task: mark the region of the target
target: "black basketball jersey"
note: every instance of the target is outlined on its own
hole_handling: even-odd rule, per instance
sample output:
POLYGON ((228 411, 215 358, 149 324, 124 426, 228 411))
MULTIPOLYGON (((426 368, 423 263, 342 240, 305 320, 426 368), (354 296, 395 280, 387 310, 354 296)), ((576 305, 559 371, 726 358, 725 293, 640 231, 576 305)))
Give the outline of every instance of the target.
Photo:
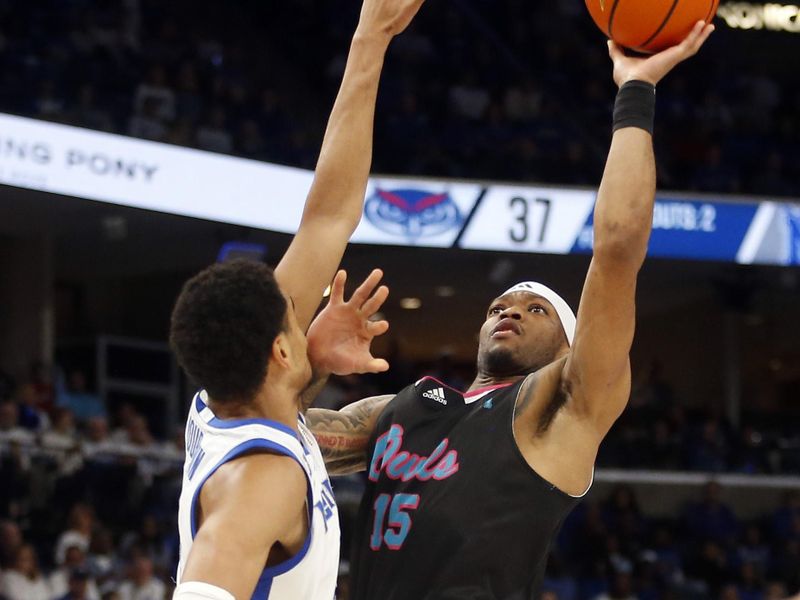
POLYGON ((380 417, 367 449, 368 480, 356 527, 351 572, 351 600, 533 600, 544 573, 549 548, 562 523, 579 499, 565 494, 540 477, 526 462, 514 440, 512 426, 515 402, 522 382, 484 388, 463 394, 431 378, 425 378, 401 391, 388 405, 380 417))

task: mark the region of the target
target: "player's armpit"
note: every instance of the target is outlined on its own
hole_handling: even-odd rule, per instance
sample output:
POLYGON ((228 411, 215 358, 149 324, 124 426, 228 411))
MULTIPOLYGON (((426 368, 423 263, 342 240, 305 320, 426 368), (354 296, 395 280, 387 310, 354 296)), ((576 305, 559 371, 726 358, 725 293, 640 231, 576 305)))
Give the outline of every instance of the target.
POLYGON ((236 598, 250 598, 266 565, 270 550, 277 541, 291 551, 293 543, 302 546, 307 528, 306 507, 306 477, 301 467, 290 457, 260 453, 248 455, 225 464, 204 484, 200 496, 201 523, 192 545, 181 580, 204 582, 228 591, 236 598))
POLYGON ((322 409, 310 409, 306 414, 306 423, 313 433, 320 447, 329 475, 343 475, 366 470, 366 450, 369 439, 374 430, 378 418, 394 395, 384 395, 367 398, 353 403, 338 411, 322 409))

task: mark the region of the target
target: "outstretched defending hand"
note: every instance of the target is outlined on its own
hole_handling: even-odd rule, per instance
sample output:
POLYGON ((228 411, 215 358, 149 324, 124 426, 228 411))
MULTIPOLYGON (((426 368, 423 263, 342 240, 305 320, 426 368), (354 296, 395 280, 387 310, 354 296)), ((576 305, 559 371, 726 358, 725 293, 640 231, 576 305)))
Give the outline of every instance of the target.
POLYGON ((614 80, 619 87, 630 80, 638 80, 647 82, 655 85, 678 64, 696 54, 714 30, 714 25, 698 21, 686 39, 681 43, 648 57, 636 57, 626 55, 624 49, 613 41, 608 41, 609 53, 614 64, 614 80))
POLYGON ((418 11, 425 0, 364 0, 356 33, 384 34, 391 38, 404 31, 418 11))
POLYGON ((346 280, 346 272, 342 270, 337 272, 332 285, 329 303, 311 324, 307 334, 309 359, 316 370, 337 375, 347 375, 355 373, 373 373, 386 371, 389 367, 387 360, 374 358, 370 351, 370 344, 374 337, 381 335, 389 329, 389 323, 384 320, 374 321, 370 320, 378 311, 388 296, 390 290, 383 285, 375 289, 384 274, 376 268, 355 291, 348 301, 344 301, 344 288, 346 280))

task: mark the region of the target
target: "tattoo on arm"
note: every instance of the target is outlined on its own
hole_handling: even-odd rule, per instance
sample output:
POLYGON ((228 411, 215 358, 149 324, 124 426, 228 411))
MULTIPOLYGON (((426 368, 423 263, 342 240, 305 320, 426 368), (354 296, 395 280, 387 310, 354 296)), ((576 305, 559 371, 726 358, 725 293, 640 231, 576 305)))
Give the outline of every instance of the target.
POLYGON ((320 409, 310 409, 306 415, 306 423, 315 435, 330 475, 344 475, 364 470, 366 466, 366 448, 379 416, 394 395, 383 395, 364 399, 347 406, 339 411, 320 409))

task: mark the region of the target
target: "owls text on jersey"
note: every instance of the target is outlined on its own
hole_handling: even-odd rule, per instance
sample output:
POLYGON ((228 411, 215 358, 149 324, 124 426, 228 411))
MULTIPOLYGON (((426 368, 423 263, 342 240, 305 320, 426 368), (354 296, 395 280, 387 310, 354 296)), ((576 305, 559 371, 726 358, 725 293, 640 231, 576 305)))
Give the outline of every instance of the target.
POLYGON ((180 559, 176 582, 182 583, 182 576, 197 529, 196 506, 203 483, 221 466, 244 453, 260 449, 293 458, 305 472, 308 486, 309 531, 303 546, 295 556, 280 564, 264 569, 251 600, 295 599, 300 600, 334 599, 339 559, 340 535, 338 513, 322 456, 314 437, 305 425, 302 415, 298 415, 298 433, 283 424, 264 419, 218 419, 207 405, 208 399, 206 392, 201 390, 193 399, 187 420, 186 433, 186 454, 179 508, 180 559))

